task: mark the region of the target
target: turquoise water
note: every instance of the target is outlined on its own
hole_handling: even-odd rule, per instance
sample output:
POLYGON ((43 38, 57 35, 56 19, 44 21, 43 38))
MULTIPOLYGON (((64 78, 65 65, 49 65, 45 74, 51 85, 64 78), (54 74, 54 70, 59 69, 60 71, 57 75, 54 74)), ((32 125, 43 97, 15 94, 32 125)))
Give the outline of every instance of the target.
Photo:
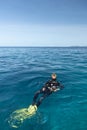
POLYGON ((38 110, 38 112, 33 118, 25 120, 23 124, 17 129, 20 130, 74 130, 87 130, 87 48, 77 48, 73 47, 75 48, 0 48, 0 130, 12 130, 15 128, 11 128, 8 123, 8 119, 11 113, 16 110, 22 108, 27 107, 31 104, 34 93, 43 86, 46 81, 51 78, 50 77, 51 73, 55 72, 58 76, 57 79, 64 85, 64 89, 51 95, 43 101, 38 110))

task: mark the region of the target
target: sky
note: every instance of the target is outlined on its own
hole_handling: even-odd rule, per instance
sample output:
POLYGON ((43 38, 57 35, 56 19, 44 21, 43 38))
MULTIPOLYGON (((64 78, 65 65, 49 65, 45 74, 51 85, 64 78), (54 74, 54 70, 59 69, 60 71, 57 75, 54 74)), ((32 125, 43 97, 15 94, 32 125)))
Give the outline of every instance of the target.
POLYGON ((87 0, 0 0, 0 46, 87 46, 87 0))

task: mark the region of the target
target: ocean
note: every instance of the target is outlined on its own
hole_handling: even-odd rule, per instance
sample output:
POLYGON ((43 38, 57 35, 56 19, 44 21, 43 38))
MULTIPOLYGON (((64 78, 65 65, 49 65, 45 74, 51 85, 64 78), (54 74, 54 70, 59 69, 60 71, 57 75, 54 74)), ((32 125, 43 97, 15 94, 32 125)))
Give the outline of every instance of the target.
POLYGON ((37 112, 35 116, 30 119, 26 119, 22 125, 18 128, 16 129, 21 130, 87 130, 87 47, 17 47, 4 47, 0 48, 0 130, 13 130, 16 128, 12 128, 9 124, 8 121, 11 114, 15 110, 27 107, 32 103, 33 97, 36 91, 40 89, 51 77, 52 72, 57 74, 57 79, 64 87, 64 89, 56 92, 46 98, 39 107, 37 112))

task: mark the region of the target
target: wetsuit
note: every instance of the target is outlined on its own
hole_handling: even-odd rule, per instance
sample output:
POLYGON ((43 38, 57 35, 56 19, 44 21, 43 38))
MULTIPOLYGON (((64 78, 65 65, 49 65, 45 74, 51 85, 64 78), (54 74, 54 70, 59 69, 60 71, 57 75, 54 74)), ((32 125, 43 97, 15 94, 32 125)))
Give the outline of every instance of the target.
POLYGON ((53 80, 53 79, 48 81, 48 82, 46 82, 46 84, 40 90, 36 92, 34 96, 32 105, 36 104, 37 105, 37 108, 45 98, 54 92, 56 89, 62 89, 64 87, 60 83, 55 80, 53 80), (41 97, 37 100, 37 98, 38 98, 39 94, 42 94, 41 97), (37 100, 37 101, 36 100, 37 100))

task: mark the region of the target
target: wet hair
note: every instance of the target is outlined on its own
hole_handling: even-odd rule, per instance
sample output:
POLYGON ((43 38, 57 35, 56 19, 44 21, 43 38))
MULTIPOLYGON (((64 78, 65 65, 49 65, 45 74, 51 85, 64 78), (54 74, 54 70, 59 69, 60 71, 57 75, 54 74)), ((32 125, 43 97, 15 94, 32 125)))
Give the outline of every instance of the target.
POLYGON ((54 73, 50 76, 53 77, 53 75, 56 79, 57 75, 54 73))

